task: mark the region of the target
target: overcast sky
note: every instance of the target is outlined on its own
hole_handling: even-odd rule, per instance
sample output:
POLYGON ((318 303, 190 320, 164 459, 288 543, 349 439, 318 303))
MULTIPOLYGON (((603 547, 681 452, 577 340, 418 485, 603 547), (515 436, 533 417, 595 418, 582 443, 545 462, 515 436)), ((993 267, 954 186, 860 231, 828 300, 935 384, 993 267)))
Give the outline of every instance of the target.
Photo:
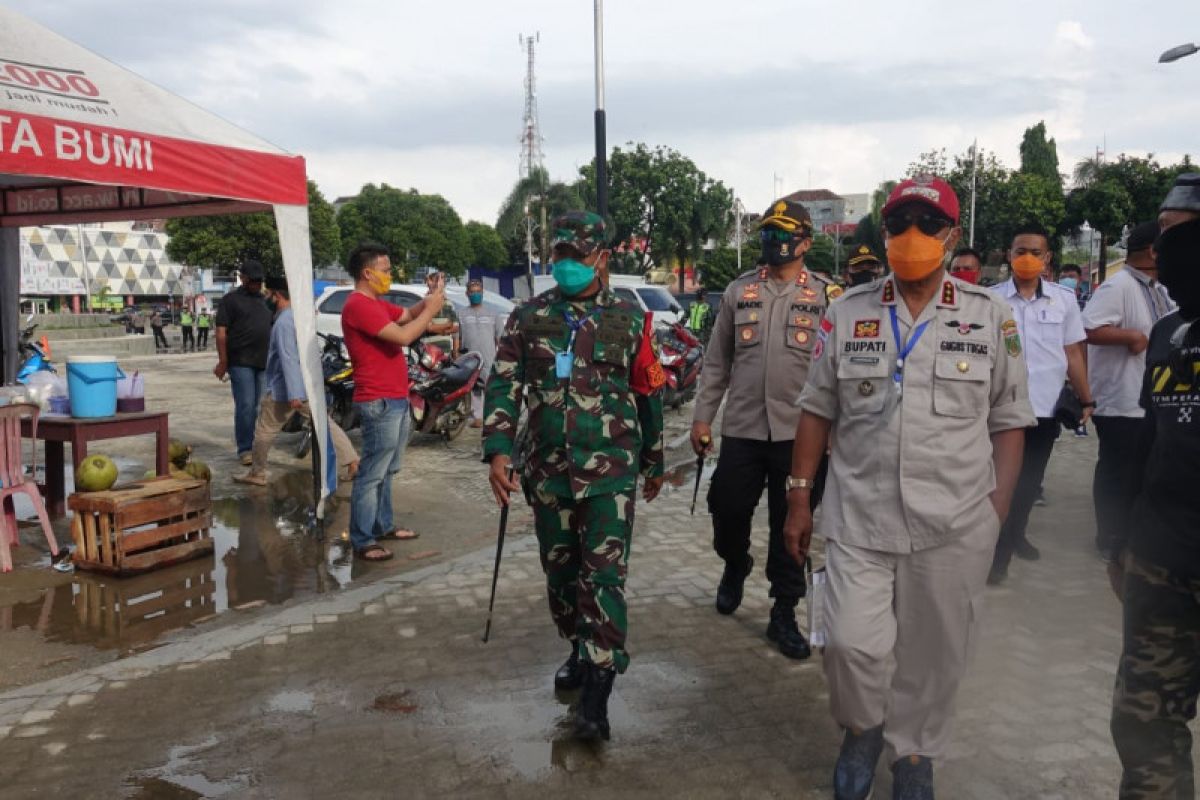
MULTIPOLYGON (((1155 63, 1162 49, 1200 38, 1200 2, 1163 0, 1141 10, 1117 0, 1009 0, 987 3, 773 0, 610 0, 605 5, 608 138, 610 146, 636 140, 675 147, 737 192, 750 210, 762 210, 772 199, 774 174, 783 177, 783 191, 825 187, 841 193, 864 192, 901 173, 919 152, 933 148, 964 151, 974 138, 1015 167, 1021 131, 1042 119, 1057 140, 1063 172, 1106 142, 1108 154, 1154 152, 1162 161, 1200 152, 1200 54, 1168 66, 1155 63)), ((494 223, 498 208, 517 176, 526 60, 517 35, 538 32, 538 96, 547 168, 555 179, 571 180, 593 154, 592 2, 585 0, 375 0, 2 0, 11 7, 308 160, 309 174, 331 200, 374 181, 446 196, 464 218, 494 223)))

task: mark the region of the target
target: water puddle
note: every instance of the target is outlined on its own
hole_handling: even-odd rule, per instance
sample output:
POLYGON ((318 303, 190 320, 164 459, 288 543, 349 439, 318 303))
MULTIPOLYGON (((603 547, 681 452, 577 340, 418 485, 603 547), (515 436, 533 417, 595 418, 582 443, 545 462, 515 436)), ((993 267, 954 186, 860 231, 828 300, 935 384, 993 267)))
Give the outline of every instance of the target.
MULTIPOLYGON (((20 569, 6 576, 0 596, 0 642, 5 631, 27 628, 40 633, 47 641, 90 645, 99 649, 137 652, 167 633, 230 611, 286 602, 339 589, 354 580, 355 565, 344 547, 320 539, 310 515, 311 479, 305 472, 292 472, 273 480, 265 490, 213 501, 213 529, 214 554, 135 576, 119 578, 82 570, 66 576, 47 569, 20 569)), ((335 541, 348 524, 349 502, 331 498, 324 527, 326 539, 335 541)), ((37 566, 49 565, 48 555, 37 566)))
POLYGON ((161 767, 137 773, 127 779, 126 783, 131 793, 126 796, 132 800, 190 800, 194 798, 217 798, 241 796, 251 785, 251 775, 247 771, 239 772, 223 780, 212 780, 199 771, 196 755, 217 746, 220 742, 214 735, 197 745, 172 747, 169 751, 167 763, 161 767))

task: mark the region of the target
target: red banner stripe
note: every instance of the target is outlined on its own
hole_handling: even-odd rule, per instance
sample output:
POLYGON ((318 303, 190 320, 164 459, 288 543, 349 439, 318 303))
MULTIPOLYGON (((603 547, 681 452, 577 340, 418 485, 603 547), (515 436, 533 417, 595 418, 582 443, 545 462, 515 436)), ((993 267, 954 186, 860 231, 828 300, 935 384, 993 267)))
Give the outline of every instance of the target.
POLYGON ((26 114, 0 109, 0 173, 56 178, 69 181, 144 187, 201 195, 272 203, 302 205, 307 203, 305 165, 303 157, 248 150, 26 114))

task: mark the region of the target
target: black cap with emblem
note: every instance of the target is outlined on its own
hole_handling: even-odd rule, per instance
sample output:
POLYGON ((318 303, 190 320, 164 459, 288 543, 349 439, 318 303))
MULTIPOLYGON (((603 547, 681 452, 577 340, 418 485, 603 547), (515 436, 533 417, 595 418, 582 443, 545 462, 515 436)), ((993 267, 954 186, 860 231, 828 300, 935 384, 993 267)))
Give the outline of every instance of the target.
POLYGON ((771 206, 762 216, 760 223, 760 228, 774 227, 802 237, 811 234, 813 227, 810 214, 802 204, 786 198, 782 198, 774 202, 771 206))

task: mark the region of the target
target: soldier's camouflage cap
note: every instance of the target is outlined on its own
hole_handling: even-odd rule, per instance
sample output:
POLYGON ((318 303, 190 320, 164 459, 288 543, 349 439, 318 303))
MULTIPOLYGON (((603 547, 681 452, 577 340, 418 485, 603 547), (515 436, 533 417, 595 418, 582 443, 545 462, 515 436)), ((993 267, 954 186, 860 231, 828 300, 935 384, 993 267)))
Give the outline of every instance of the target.
POLYGON ((578 251, 581 256, 587 256, 597 249, 607 246, 608 233, 605 221, 599 214, 587 211, 570 211, 554 219, 552 223, 553 238, 551 242, 551 248, 556 249, 560 246, 569 246, 578 251))
POLYGON ((813 227, 810 214, 804 206, 797 202, 785 198, 776 201, 771 206, 761 217, 759 228, 773 227, 802 236, 811 232, 813 227))

